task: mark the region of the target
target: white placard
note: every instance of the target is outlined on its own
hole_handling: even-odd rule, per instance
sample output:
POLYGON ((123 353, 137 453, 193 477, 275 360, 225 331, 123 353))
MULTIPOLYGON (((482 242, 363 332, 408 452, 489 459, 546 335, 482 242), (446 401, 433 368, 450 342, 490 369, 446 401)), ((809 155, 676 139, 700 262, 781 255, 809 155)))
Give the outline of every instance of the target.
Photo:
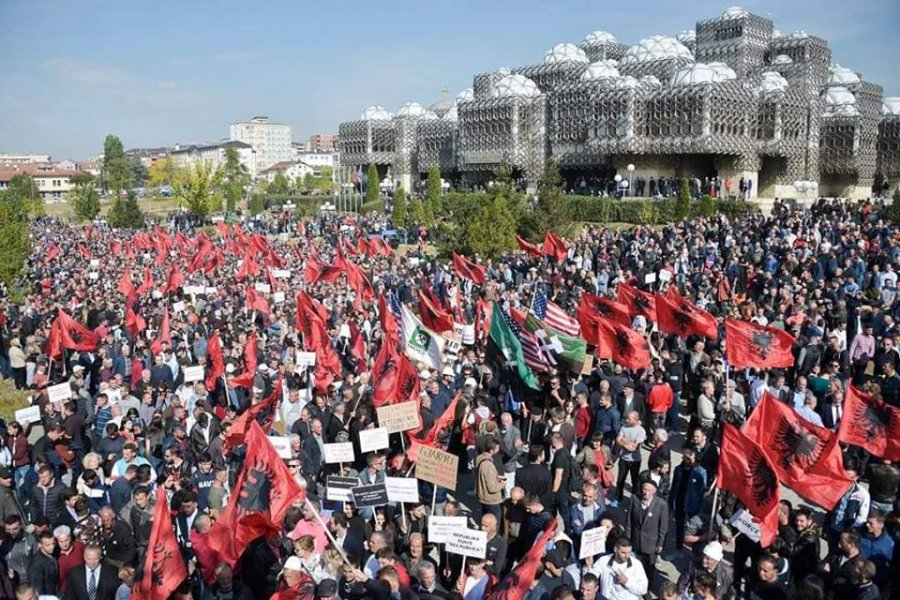
POLYGON ((657 278, 657 277, 656 273, 649 273, 645 275, 644 282, 646 284, 651 284, 656 282, 657 278))
POLYGON ((290 440, 288 437, 280 436, 268 436, 269 441, 270 441, 281 459, 291 459, 292 456, 290 444, 290 440))
POLYGON ((371 452, 389 447, 389 437, 387 428, 383 427, 380 427, 368 430, 359 430, 360 447, 362 452, 371 452))
POLYGON ((731 525, 750 539, 755 542, 759 542, 761 535, 760 528, 758 524, 754 522, 754 517, 745 509, 741 509, 735 513, 729 521, 731 525))
POLYGON ((22 425, 25 426, 30 423, 37 423, 41 422, 40 407, 36 405, 28 408, 20 409, 15 411, 15 420, 22 425))
POLYGON ((607 527, 597 527, 590 529, 584 530, 582 534, 580 551, 579 555, 579 559, 583 559, 589 556, 593 556, 606 553, 606 544, 608 533, 607 527))
POLYGON ((486 557, 486 552, 487 534, 483 531, 464 528, 455 528, 450 533, 445 542, 445 548, 447 552, 472 557, 483 559, 486 557))
POLYGON ((463 529, 467 528, 467 519, 463 516, 433 516, 429 518, 428 527, 428 541, 435 543, 444 543, 454 529, 463 529))
POLYGON ((325 463, 329 464, 340 463, 351 463, 355 461, 355 456, 352 442, 344 442, 342 443, 328 443, 324 444, 325 456, 325 463))
POLYGON ((421 260, 417 257, 409 257, 408 260, 408 266, 414 268, 418 267, 421 260))
POLYGON ((316 362, 316 352, 310 352, 298 351, 296 357, 296 364, 300 366, 306 366, 310 367, 315 366, 316 362))
POLYGON ((193 285, 189 286, 183 286, 184 294, 189 295, 197 296, 198 295, 204 295, 206 287, 202 286, 198 286, 193 285))
POLYGON ((386 477, 385 482, 389 500, 394 502, 418 503, 420 499, 418 488, 418 480, 411 477, 386 477))
POLYGON ((274 278, 286 279, 291 277, 291 270, 285 270, 273 269, 271 272, 274 278))
POLYGON ((184 381, 187 383, 192 382, 201 381, 205 379, 205 370, 203 366, 192 366, 183 368, 184 376, 184 381))
POLYGON ((217 288, 215 287, 206 287, 204 293, 207 295, 217 295, 217 288))
POLYGON ((349 326, 350 325, 346 323, 342 323, 340 327, 339 332, 339 336, 346 338, 351 338, 351 332, 349 326))
POLYGON ((185 302, 183 301, 178 301, 174 303, 173 304, 173 311, 176 312, 183 312, 185 309, 185 302))
POLYGON ((159 290, 155 289, 151 291, 151 295, 153 299, 158 299, 162 298, 162 294, 159 290))
POLYGON ((149 253, 146 252, 142 254, 144 261, 148 261, 152 260, 152 255, 149 253))
POLYGON ((50 386, 47 389, 48 398, 50 402, 59 402, 71 398, 72 394, 70 383, 61 383, 61 384, 50 386))
POLYGON ((91 259, 89 263, 90 266, 93 267, 98 267, 100 264, 100 260, 98 259, 91 259))
POLYGON ((274 292, 273 297, 273 301, 276 303, 284 303, 285 301, 285 293, 280 291, 276 292, 274 292))
POLYGON ((659 277, 659 281, 662 282, 667 282, 671 280, 672 279, 672 275, 671 271, 665 270, 661 270, 658 275, 659 277))
POLYGON ((97 272, 89 272, 89 279, 94 280, 98 280, 99 278, 99 273, 97 272))
POLYGON ((254 286, 254 290, 267 294, 271 292, 271 288, 270 284, 257 282, 254 286))

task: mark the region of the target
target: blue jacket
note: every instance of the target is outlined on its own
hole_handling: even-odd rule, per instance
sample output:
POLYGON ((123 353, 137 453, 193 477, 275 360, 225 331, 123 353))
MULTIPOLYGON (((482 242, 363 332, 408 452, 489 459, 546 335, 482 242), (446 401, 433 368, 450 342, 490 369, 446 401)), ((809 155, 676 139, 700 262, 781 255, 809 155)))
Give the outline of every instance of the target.
POLYGON ((707 474, 705 469, 696 464, 687 476, 684 468, 681 464, 674 469, 671 488, 668 500, 670 510, 675 511, 675 506, 682 480, 686 475, 689 479, 685 482, 684 509, 682 516, 691 517, 698 514, 702 511, 707 484, 707 474))
POLYGON ((603 502, 599 503, 595 502, 593 520, 585 522, 583 505, 579 502, 572 506, 570 510, 572 526, 572 533, 579 536, 586 529, 590 529, 599 524, 600 517, 605 513, 605 507, 603 502), (577 520, 582 525, 574 525, 577 520))

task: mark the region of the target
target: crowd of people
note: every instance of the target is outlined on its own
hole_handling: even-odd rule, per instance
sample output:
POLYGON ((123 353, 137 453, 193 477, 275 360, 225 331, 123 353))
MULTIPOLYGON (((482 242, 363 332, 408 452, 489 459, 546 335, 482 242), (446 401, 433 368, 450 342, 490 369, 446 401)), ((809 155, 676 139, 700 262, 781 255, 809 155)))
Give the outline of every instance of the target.
POLYGON ((286 214, 202 230, 176 217, 144 232, 115 231, 102 224, 75 226, 45 217, 32 223, 34 251, 18 289, 0 298, 0 371, 40 412, 29 421, 6 421, 0 454, 0 598, 129 599, 137 583, 158 575, 145 572, 158 489, 166 490, 175 536, 188 574, 171 596, 229 600, 283 598, 364 599, 565 600, 854 598, 873 600, 898 594, 899 468, 891 461, 842 442, 843 467, 854 483, 833 507, 781 500, 776 541, 764 547, 734 521, 741 505, 715 485, 723 427, 747 420, 767 392, 814 424, 837 432, 849 384, 900 408, 900 299, 897 288, 900 229, 882 217, 879 205, 824 201, 800 212, 777 203, 772 216, 698 218, 658 228, 586 226, 568 241, 564 261, 514 251, 484 265, 484 284, 461 278, 447 262, 429 258, 422 249, 347 255, 369 277, 375 296, 364 297, 340 276, 310 283, 304 275, 312 256, 324 264, 362 239, 391 227, 385 216, 323 217, 302 222, 286 214), (427 287, 458 323, 478 323, 479 300, 527 312, 539 292, 572 316, 584 292, 613 298, 623 282, 661 292, 670 286, 718 320, 719 339, 665 335, 639 314, 631 326, 646 339, 652 359, 647 369, 628 369, 600 357, 579 373, 551 367, 537 373, 541 391, 522 387, 516 366, 491 354, 486 332, 445 352, 441 366, 418 364, 421 434, 391 434, 389 448, 362 453, 359 432, 379 426, 373 395, 380 378, 373 365, 385 338, 383 307, 418 306, 417 293, 427 287), (269 433, 289 438, 288 470, 305 491, 268 534, 251 541, 236 562, 210 550, 209 532, 235 502, 256 501, 234 491, 248 450, 227 440, 235 420, 274 393, 278 400, 269 433), (344 476, 368 485, 415 474, 409 445, 439 424, 439 446, 460 458, 456 490, 418 480, 419 501, 360 508, 328 497, 328 477, 344 476), (722 322, 728 316, 784 330, 795 336, 792 368, 738 369, 727 365, 722 322), (328 344, 340 358, 341 377, 322 383, 317 369, 296 360, 305 343, 295 316, 301 290, 323 308, 328 344), (462 516, 487 538, 484 556, 460 556, 431 538, 432 516, 462 516), (49 351, 62 313, 98 336, 96 349, 49 351), (248 276, 244 239, 264 238, 269 256, 281 257, 286 277, 272 278, 269 267, 248 276), (185 377, 192 366, 213 367, 207 360, 214 335, 221 343, 225 374, 212 382, 185 377), (191 268, 203 235, 223 260, 209 268, 191 268), (325 444, 352 442, 354 462, 325 463, 325 444), (246 301, 247 289, 258 283, 269 285, 264 304, 246 301), (127 271, 138 291, 126 296, 118 286, 127 271), (250 339, 258 340, 251 374, 246 349, 250 339), (68 385, 66 399, 51 399, 49 390, 68 385), (147 324, 133 335, 135 313, 147 324), (176 269, 184 278, 169 290, 176 269))

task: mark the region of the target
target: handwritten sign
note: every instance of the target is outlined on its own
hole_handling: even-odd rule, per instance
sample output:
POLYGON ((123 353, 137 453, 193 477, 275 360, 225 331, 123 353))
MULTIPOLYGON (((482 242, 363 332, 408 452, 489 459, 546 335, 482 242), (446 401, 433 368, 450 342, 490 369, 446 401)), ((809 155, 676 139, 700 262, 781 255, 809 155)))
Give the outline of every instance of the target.
POLYGON ((41 422, 40 407, 36 405, 28 408, 20 409, 15 411, 15 420, 19 423, 24 426, 30 423, 37 423, 41 422))
POLYGON ((183 286, 183 291, 185 295, 193 295, 191 296, 205 295, 206 288, 203 286, 198 286, 193 285, 189 286, 183 286))
POLYGON ((60 402, 69 399, 72 395, 72 391, 69 382, 47 387, 48 400, 53 403, 60 402))
POLYGON ((296 355, 296 364, 300 366, 305 366, 310 367, 315 366, 316 362, 316 352, 310 352, 298 351, 296 355))
POLYGON ((205 380, 205 370, 203 366, 191 366, 183 368, 184 374, 184 381, 187 383, 205 380))
POLYGON ((442 450, 426 446, 422 446, 419 450, 416 465, 416 477, 451 490, 455 490, 457 481, 458 457, 442 450))
POLYGON ((255 290, 267 294, 271 292, 271 288, 270 284, 257 282, 254 286, 255 290))
POLYGON ((98 259, 91 259, 89 263, 90 266, 93 267, 98 267, 100 264, 100 260, 98 259))
POLYGON ((450 533, 445 542, 445 548, 448 552, 461 555, 483 559, 486 557, 487 534, 483 531, 464 528, 454 528, 450 533))
POLYGON ((390 447, 388 430, 383 427, 380 427, 369 430, 359 430, 360 448, 362 452, 370 452, 390 447))
POLYGON ((385 482, 388 498, 392 502, 397 502, 416 503, 420 501, 418 486, 418 482, 415 478, 401 477, 386 477, 385 482))
POLYGON ((467 521, 465 516, 431 516, 428 522, 428 541, 434 543, 445 543, 447 539, 451 534, 454 529, 463 529, 467 528, 467 521))
POLYGON ((608 533, 607 527, 598 527, 590 529, 584 530, 581 539, 581 546, 579 555, 579 559, 583 559, 587 557, 606 553, 606 544, 608 533))
POLYGON ((344 442, 340 443, 328 443, 324 444, 325 461, 327 464, 342 463, 349 463, 355 460, 353 445, 351 442, 344 442))
POLYGON ((282 279, 286 279, 291 277, 291 270, 285 270, 273 269, 271 272, 274 278, 282 279))
POLYGON ((331 501, 352 502, 353 498, 352 489, 359 486, 360 483, 357 477, 328 476, 326 482, 326 499, 331 501))
POLYGON ((377 414, 378 424, 386 429, 390 433, 397 433, 413 429, 419 426, 419 412, 415 401, 409 401, 391 405, 386 405, 376 409, 377 414))
POLYGON ((268 438, 278 454, 283 459, 291 459, 292 455, 290 443, 290 439, 288 437, 280 436, 269 436, 268 438))

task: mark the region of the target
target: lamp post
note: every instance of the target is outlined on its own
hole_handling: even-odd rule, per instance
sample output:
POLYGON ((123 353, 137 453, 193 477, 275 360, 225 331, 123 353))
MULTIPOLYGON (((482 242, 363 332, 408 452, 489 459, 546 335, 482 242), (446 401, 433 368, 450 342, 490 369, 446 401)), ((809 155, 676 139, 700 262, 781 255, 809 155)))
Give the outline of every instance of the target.
POLYGON ((616 184, 615 188, 616 196, 617 197, 622 197, 620 196, 619 195, 621 186, 622 178, 623 180, 622 175, 621 175, 617 173, 614 177, 614 180, 616 184))
MULTIPOLYGON (((636 165, 629 163, 626 168, 629 173, 629 182, 628 188, 633 190, 633 174, 636 165)), ((634 193, 633 191, 631 192, 634 193)))

